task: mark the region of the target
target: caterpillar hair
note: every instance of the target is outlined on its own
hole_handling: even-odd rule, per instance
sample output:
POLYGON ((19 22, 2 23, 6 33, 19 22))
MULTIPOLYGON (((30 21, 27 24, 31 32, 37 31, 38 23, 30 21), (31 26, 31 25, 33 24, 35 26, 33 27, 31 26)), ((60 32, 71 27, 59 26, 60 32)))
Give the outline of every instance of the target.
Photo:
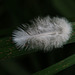
POLYGON ((22 24, 21 27, 19 27, 13 32, 12 37, 13 42, 16 44, 17 48, 19 48, 23 49, 23 48, 27 49, 31 49, 46 50, 52 50, 53 48, 57 48, 61 47, 68 41, 70 37, 72 32, 72 28, 71 24, 67 19, 63 18, 55 17, 51 18, 48 16, 43 18, 39 17, 33 20, 31 25, 26 25, 22 24))

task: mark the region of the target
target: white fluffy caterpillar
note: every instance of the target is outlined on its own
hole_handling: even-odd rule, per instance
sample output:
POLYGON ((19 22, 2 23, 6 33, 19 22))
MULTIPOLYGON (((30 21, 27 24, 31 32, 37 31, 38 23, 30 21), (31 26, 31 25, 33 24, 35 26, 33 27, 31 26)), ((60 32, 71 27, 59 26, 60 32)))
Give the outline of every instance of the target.
POLYGON ((62 44, 65 44, 69 39, 71 35, 72 31, 71 23, 68 22, 65 18, 61 18, 55 17, 51 19, 48 15, 47 17, 43 18, 41 18, 39 17, 32 22, 32 25, 31 25, 27 27, 26 25, 22 25, 22 28, 18 27, 18 29, 13 32, 13 41, 16 45, 17 47, 23 49, 21 48, 30 49, 36 49, 40 50, 38 49, 45 50, 52 50, 52 48, 58 48, 62 46, 64 45, 62 44))

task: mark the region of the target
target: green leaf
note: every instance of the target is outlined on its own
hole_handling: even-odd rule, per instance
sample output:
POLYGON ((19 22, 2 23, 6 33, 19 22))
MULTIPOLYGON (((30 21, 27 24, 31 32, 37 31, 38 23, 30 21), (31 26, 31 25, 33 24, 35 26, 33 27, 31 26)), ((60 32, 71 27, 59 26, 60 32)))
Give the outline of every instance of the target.
POLYGON ((55 64, 41 71, 35 73, 32 75, 53 75, 69 67, 75 64, 75 54, 71 56, 55 64))

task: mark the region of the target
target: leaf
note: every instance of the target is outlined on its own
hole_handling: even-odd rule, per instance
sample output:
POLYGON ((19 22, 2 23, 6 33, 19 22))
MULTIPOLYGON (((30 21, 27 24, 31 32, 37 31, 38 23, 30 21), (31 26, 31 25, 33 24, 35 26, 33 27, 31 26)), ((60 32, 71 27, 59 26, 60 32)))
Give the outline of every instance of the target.
POLYGON ((35 73, 32 75, 53 75, 63 70, 64 69, 65 69, 75 64, 75 54, 71 56, 55 64, 41 71, 35 73))

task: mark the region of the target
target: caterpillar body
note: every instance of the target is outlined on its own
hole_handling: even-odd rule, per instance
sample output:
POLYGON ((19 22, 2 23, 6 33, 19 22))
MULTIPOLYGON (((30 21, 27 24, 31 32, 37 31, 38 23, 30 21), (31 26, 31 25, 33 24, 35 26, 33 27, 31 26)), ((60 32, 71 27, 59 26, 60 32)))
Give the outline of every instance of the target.
POLYGON ((55 17, 51 18, 49 16, 42 18, 40 17, 36 18, 36 20, 35 18, 33 22, 32 20, 32 25, 27 25, 29 26, 22 24, 22 27, 19 27, 13 32, 12 37, 13 41, 16 45, 17 47, 23 49, 23 48, 27 49, 31 49, 46 50, 52 50, 53 48, 57 48, 61 47, 68 41, 70 37, 72 32, 72 28, 71 24, 67 19, 63 18, 55 17))

